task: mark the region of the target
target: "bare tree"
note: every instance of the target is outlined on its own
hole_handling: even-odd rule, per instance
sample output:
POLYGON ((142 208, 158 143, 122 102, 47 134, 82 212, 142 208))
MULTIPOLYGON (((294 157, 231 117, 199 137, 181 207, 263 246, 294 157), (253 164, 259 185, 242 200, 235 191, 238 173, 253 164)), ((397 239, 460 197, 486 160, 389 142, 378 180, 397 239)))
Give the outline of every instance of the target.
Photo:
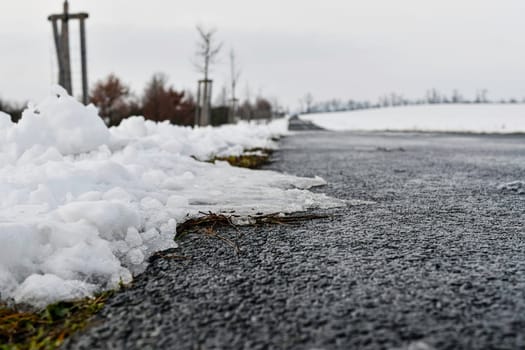
POLYGON ((463 102, 463 98, 457 89, 454 89, 452 95, 452 103, 459 103, 463 102))
POLYGON ((124 117, 129 116, 130 112, 129 102, 130 94, 130 88, 122 82, 118 77, 111 73, 105 80, 98 81, 92 89, 91 94, 90 102, 97 106, 100 114, 105 120, 108 126, 118 125, 124 117))
POLYGON ((203 126, 206 126, 210 124, 211 114, 212 82, 209 78, 209 75, 211 67, 217 61, 217 57, 222 47, 222 43, 217 43, 215 38, 216 30, 214 29, 206 29, 201 26, 197 26, 199 37, 196 54, 198 60, 195 64, 196 69, 203 74, 203 79, 199 81, 197 95, 197 105, 198 109, 195 120, 195 124, 203 126))
POLYGON ((264 98, 260 96, 259 95, 256 99, 254 107, 255 117, 255 118, 260 119, 271 119, 272 113, 272 106, 269 100, 264 98))
POLYGON ((481 97, 482 103, 489 103, 489 100, 487 96, 488 92, 488 90, 486 89, 482 89, 481 92, 481 97))
POLYGON ((203 74, 204 80, 208 80, 211 66, 217 62, 217 57, 220 52, 222 47, 222 43, 216 43, 215 35, 217 31, 215 28, 210 29, 206 29, 200 25, 196 27, 199 35, 199 39, 197 44, 197 48, 196 55, 199 61, 195 63, 195 66, 198 71, 203 74))
POLYGON ((227 88, 224 84, 219 91, 219 93, 215 99, 215 104, 222 107, 228 107, 228 93, 227 88))
POLYGON ((312 108, 314 100, 313 96, 309 91, 304 97, 304 102, 306 106, 306 113, 311 113, 312 108))
POLYGON ((427 90, 426 97, 426 102, 429 104, 439 104, 443 101, 442 100, 441 96, 438 90, 434 88, 427 90))
POLYGON ((248 82, 246 82, 244 89, 245 100, 250 101, 251 101, 252 97, 252 90, 248 82))
POLYGON ((184 91, 180 92, 174 90, 172 86, 169 86, 167 76, 161 73, 153 74, 153 78, 148 82, 142 98, 142 113, 146 119, 152 120, 157 122, 169 120, 172 124, 191 125, 194 119, 195 105, 191 96, 186 97, 184 91))
POLYGON ((274 96, 272 96, 269 100, 272 107, 272 112, 271 119, 275 118, 273 117, 278 117, 284 114, 284 109, 281 105, 278 98, 274 96))
POLYGON ((236 114, 237 110, 237 104, 238 100, 236 96, 236 89, 239 78, 241 73, 236 64, 236 57, 234 49, 232 48, 229 55, 230 61, 230 73, 231 95, 231 107, 229 119, 229 122, 232 123, 236 114))

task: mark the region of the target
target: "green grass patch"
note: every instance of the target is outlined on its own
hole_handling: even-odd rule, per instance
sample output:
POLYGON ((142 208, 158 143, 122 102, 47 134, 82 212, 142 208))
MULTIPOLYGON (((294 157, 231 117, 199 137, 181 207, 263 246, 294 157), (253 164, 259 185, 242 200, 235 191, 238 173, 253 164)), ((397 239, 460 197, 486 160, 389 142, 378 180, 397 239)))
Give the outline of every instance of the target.
POLYGON ((270 157, 274 150, 266 149, 256 148, 247 150, 241 155, 237 156, 214 157, 210 162, 215 162, 216 160, 229 162, 229 164, 233 166, 252 169, 256 169, 270 162, 270 157))
POLYGON ((107 299, 114 293, 112 292, 106 292, 100 294, 93 298, 87 298, 82 300, 70 302, 59 302, 48 306, 44 309, 39 311, 26 311, 0 304, 0 350, 28 349, 33 350, 41 349, 50 350, 58 348, 64 341, 68 337, 85 327, 93 316, 103 308, 107 299))

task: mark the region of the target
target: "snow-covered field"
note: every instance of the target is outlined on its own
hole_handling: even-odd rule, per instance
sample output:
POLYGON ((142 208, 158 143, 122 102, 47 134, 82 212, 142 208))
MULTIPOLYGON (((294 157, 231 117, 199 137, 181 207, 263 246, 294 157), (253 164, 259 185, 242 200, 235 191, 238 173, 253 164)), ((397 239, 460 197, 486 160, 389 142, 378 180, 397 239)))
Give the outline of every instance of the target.
POLYGON ((85 107, 56 86, 52 95, 39 104, 28 108, 18 124, 11 123, 9 116, 0 113, 0 299, 41 306, 56 301, 82 297, 129 282, 133 275, 144 271, 148 256, 159 250, 175 247, 174 237, 177 224, 201 212, 232 213, 245 216, 258 213, 293 212, 316 208, 326 208, 342 205, 341 201, 307 191, 310 187, 325 184, 322 178, 301 178, 269 171, 255 171, 232 167, 225 162, 207 163, 195 159, 207 159, 217 155, 237 155, 250 148, 276 148, 273 137, 287 132, 287 120, 282 120, 265 125, 241 124, 216 128, 183 128, 164 123, 157 124, 136 116, 126 120, 118 127, 107 129, 93 107, 85 107))
POLYGON ((508 133, 525 132, 525 104, 453 104, 449 105, 427 105, 385 108, 356 111, 328 113, 301 115, 301 119, 308 120, 326 129, 339 131, 348 130, 375 131, 413 131, 458 132, 489 133, 508 133))

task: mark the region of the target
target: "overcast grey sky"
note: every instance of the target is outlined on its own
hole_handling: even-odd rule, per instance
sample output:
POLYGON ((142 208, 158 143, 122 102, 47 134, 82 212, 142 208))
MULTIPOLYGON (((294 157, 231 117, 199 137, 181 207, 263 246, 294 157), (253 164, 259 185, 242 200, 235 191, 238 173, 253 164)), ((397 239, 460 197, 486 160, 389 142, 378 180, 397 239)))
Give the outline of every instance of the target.
MULTIPOLYGON (((267 96, 274 96, 292 108, 306 92, 311 92, 317 100, 332 98, 376 99, 381 95, 396 91, 410 98, 423 96, 426 89, 434 87, 449 94, 455 87, 470 98, 478 88, 488 88, 490 98, 510 97, 525 98, 525 19, 525 1, 521 0, 324 0, 320 1, 300 0, 196 0, 180 1, 158 0, 70 0, 72 12, 85 11, 91 15, 87 23, 90 84, 112 72, 124 79, 137 94, 154 72, 166 72, 175 88, 194 88, 199 77, 192 65, 196 37, 195 24, 214 26, 226 49, 235 48, 242 71, 240 92, 243 97, 249 84, 252 96, 260 92, 267 96)), ((46 15, 60 11, 63 0, 0 0, 0 98, 37 101, 46 94, 50 85, 57 80, 51 28, 46 15)), ((219 90, 228 78, 227 53, 225 49, 220 64, 214 68, 215 92, 219 90)))

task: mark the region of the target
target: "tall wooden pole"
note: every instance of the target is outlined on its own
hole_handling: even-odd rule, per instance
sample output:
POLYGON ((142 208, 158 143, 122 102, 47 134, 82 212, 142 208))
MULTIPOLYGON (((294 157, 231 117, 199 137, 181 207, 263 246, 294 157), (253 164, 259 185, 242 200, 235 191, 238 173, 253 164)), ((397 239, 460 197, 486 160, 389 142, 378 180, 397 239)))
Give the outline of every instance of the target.
POLYGON ((85 25, 85 19, 83 16, 80 20, 80 34, 81 56, 82 78, 82 87, 83 101, 82 101, 86 106, 89 102, 88 81, 87 70, 86 42, 85 25))
POLYGON ((86 13, 79 13, 73 14, 69 13, 69 5, 67 0, 64 0, 63 14, 55 14, 48 17, 52 24, 53 34, 56 49, 59 72, 58 83, 66 89, 71 96, 73 93, 69 37, 69 20, 79 20, 80 24, 80 42, 82 78, 82 102, 86 105, 89 101, 87 69, 87 58, 85 20, 90 16, 86 13), (58 21, 60 21, 61 25, 59 30, 58 21))
POLYGON ((201 81, 198 81, 197 98, 196 108, 195 112, 195 116, 194 125, 196 126, 200 126, 201 114, 201 81))
POLYGON ((211 121, 211 107, 212 85, 213 81, 209 79, 198 80, 197 101, 197 107, 196 114, 195 125, 204 126, 210 125, 211 121))
POLYGON ((63 68, 64 66, 62 60, 61 47, 61 43, 60 34, 58 30, 58 26, 57 21, 56 19, 52 19, 51 22, 52 22, 53 34, 55 45, 59 71, 58 72, 58 81, 60 86, 64 86, 64 73, 63 68))
POLYGON ((67 0, 63 4, 63 13, 61 27, 61 48, 62 60, 64 77, 64 87, 68 92, 71 96, 73 93, 72 89, 71 66, 70 57, 69 34, 69 5, 67 0))
POLYGON ((208 126, 209 124, 209 111, 210 113, 209 106, 209 100, 210 96, 209 85, 209 81, 206 77, 203 82, 203 92, 202 99, 203 103, 201 113, 200 125, 203 126, 208 126))

